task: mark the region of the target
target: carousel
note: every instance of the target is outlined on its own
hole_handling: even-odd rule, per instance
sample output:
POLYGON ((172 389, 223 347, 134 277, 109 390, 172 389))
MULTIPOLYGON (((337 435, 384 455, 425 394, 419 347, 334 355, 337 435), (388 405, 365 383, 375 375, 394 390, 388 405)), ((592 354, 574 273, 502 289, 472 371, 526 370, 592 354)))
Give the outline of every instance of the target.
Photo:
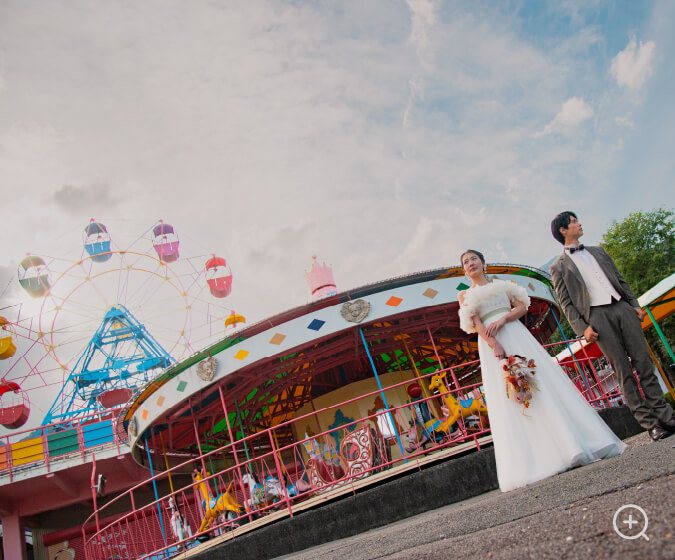
MULTIPOLYGON (((251 325, 233 321, 229 336, 168 368, 140 389, 119 415, 117 424, 136 462, 147 469, 155 489, 162 480, 171 491, 122 515, 108 517, 105 508, 99 508, 83 536, 88 558, 171 556, 210 539, 227 538, 385 479, 490 443, 491 439, 477 353, 477 340, 459 329, 457 293, 469 287, 460 267, 440 268, 388 280, 338 293, 331 268, 315 260, 306 276, 313 297, 312 302, 251 325)), ((538 340, 545 343, 556 328, 560 313, 546 273, 533 268, 507 264, 488 264, 489 275, 525 287, 533 303, 523 321, 538 340)), ((134 501, 134 489, 116 499, 134 501)))

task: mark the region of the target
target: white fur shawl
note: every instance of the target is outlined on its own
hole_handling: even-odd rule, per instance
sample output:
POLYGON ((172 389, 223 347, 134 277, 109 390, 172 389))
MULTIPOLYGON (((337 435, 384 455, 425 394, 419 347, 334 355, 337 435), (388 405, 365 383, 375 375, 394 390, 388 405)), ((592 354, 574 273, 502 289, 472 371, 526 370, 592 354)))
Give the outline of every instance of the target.
POLYGON ((477 286, 464 291, 463 304, 459 307, 460 328, 468 333, 473 333, 477 332, 473 321, 473 317, 479 314, 479 304, 485 303, 505 292, 510 301, 517 301, 522 302, 528 309, 530 304, 530 298, 524 288, 512 282, 499 280, 494 280, 484 286, 477 286))

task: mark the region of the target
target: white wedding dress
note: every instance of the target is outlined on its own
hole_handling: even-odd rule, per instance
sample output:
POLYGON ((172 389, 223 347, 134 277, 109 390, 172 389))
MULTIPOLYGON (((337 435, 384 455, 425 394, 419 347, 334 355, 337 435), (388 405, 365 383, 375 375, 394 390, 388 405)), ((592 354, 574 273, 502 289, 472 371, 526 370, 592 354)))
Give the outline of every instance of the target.
MULTIPOLYGON (((514 354, 534 359, 536 363, 535 381, 537 386, 527 409, 507 397, 502 365, 486 342, 479 335, 478 344, 484 389, 493 439, 499 484, 502 492, 518 488, 568 469, 622 453, 626 446, 612 431, 584 398, 567 376, 519 320, 505 323, 496 336, 508 356, 514 354)), ((461 328, 470 333, 476 332, 472 319, 476 314, 486 326, 511 311, 513 302, 521 301, 529 307, 529 298, 525 289, 511 282, 495 280, 484 286, 474 286, 466 291, 459 311, 461 328)))

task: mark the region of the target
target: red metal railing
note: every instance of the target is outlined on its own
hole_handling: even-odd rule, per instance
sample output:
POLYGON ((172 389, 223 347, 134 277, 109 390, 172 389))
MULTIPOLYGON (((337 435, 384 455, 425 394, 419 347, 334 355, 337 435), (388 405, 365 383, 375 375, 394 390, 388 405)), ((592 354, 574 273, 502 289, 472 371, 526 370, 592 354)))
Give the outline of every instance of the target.
POLYGON ((93 414, 65 423, 56 423, 0 436, 0 479, 8 476, 8 482, 12 482, 18 471, 24 472, 45 467, 47 472, 51 472, 55 462, 79 458, 81 463, 88 463, 88 454, 104 447, 115 447, 119 454, 121 444, 126 443, 120 439, 116 429, 116 421, 118 410, 112 410, 102 414, 93 414))
MULTIPOLYGON (((430 430, 434 422, 451 425, 442 401, 451 395, 462 400, 470 394, 481 400, 480 384, 472 384, 437 394, 408 400, 405 404, 344 420, 344 424, 321 431, 316 435, 307 435, 305 427, 325 411, 366 410, 381 392, 377 390, 307 414, 200 455, 160 473, 113 499, 96 513, 100 514, 128 499, 131 510, 97 531, 83 529, 86 557, 90 559, 125 558, 169 558, 185 548, 196 545, 199 537, 221 535, 271 514, 292 516, 303 501, 310 501, 319 496, 322 501, 345 491, 354 492, 372 476, 385 476, 391 468, 419 468, 439 451, 452 455, 452 448, 461 445, 460 450, 479 448, 481 438, 489 435, 489 427, 482 417, 460 418, 448 432, 430 430), (142 487, 190 470, 198 471, 207 476, 141 507, 136 507, 134 495, 142 487), (232 508, 213 519, 210 525, 199 530, 208 508, 201 490, 208 488, 208 494, 216 499, 226 493, 241 509, 232 508), (303 439, 279 445, 279 440, 294 425, 296 433, 306 433, 303 439), (426 422, 425 409, 430 420, 426 422)), ((603 408, 620 404, 621 395, 612 373, 607 371, 604 359, 585 356, 580 359, 572 358, 561 365, 592 406, 603 408)), ((384 392, 389 395, 416 381, 428 386, 430 377, 447 371, 446 380, 457 379, 480 365, 475 361, 444 369, 385 387, 384 392)), ((94 514, 83 525, 91 528, 94 514)), ((565 343, 546 345, 550 350, 565 343)))

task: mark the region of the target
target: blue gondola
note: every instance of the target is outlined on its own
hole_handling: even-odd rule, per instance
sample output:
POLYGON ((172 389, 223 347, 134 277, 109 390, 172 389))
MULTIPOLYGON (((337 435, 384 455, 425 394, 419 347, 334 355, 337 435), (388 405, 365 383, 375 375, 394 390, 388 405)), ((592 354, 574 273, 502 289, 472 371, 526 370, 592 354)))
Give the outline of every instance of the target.
POLYGON ((86 251, 92 258, 93 262, 106 262, 111 258, 112 254, 110 251, 111 245, 111 239, 106 227, 104 224, 97 222, 92 218, 90 222, 84 230, 84 247, 86 251))

